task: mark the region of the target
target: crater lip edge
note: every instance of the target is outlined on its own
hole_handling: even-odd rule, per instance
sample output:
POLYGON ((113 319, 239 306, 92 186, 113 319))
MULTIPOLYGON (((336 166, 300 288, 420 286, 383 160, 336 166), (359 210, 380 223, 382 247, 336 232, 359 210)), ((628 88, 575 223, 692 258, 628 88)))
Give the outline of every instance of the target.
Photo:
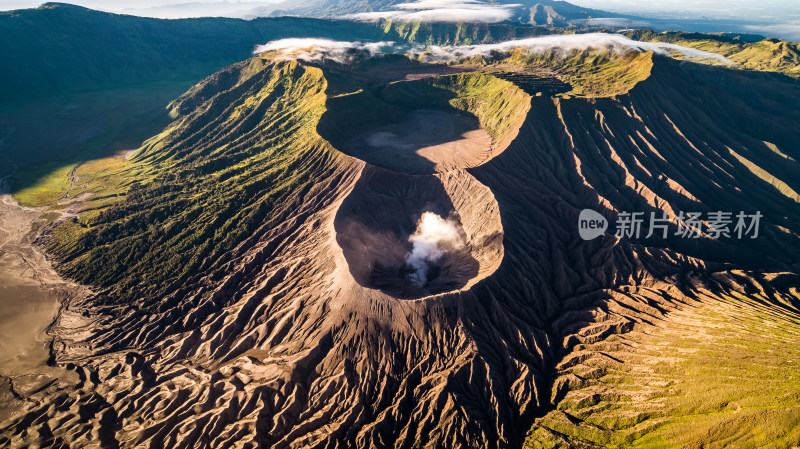
POLYGON ((456 175, 445 180, 435 176, 410 175, 368 165, 348 197, 343 200, 334 218, 335 239, 341 250, 349 273, 355 282, 366 289, 400 300, 425 300, 466 291, 478 282, 495 272, 503 258, 503 230, 496 201, 490 190, 465 171, 458 171, 456 175), (432 262, 428 269, 435 271, 422 288, 413 286, 409 277, 408 257, 413 247, 409 237, 416 232, 419 220, 424 212, 431 212, 451 222, 463 239, 462 245, 443 244, 441 258, 432 262), (487 208, 487 201, 494 203, 487 208))

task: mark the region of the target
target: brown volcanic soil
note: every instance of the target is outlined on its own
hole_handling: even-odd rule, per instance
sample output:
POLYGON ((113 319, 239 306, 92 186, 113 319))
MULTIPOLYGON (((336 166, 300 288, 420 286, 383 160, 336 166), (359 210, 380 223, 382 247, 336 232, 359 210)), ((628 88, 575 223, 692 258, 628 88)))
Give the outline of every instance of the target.
MULTIPOLYGON (((599 341, 634 331, 644 332, 695 301, 751 296, 776 313, 798 310, 796 277, 769 277, 768 270, 797 273, 800 260, 800 208, 777 184, 800 190, 797 143, 799 85, 785 78, 700 67, 656 57, 651 76, 626 94, 607 98, 533 97, 529 113, 505 151, 478 167, 417 179, 394 182, 366 162, 346 156, 320 137, 295 150, 304 152, 297 168, 315 167, 316 181, 222 258, 202 261, 207 272, 218 269, 222 276, 207 276, 197 290, 176 292, 176 306, 147 313, 130 306, 102 310, 85 303, 75 304, 64 317, 87 315, 97 322, 84 328, 62 317, 54 346, 56 361, 81 376, 77 388, 61 382, 29 395, 27 406, 3 426, 2 445, 21 446, 28 444, 89 446, 332 448, 409 447, 520 447, 537 417, 549 416, 569 392, 586 386, 592 369, 612 364, 599 341), (478 263, 443 291, 413 295, 377 289, 368 264, 398 258, 400 244, 427 203, 443 213, 455 212, 470 243, 469 257, 478 263), (612 219, 621 211, 663 212, 762 210, 764 217, 759 240, 618 239, 609 233, 591 242, 579 240, 576 225, 579 212, 589 207, 612 219), (375 246, 359 247, 358 237, 366 228, 377 235, 375 246), (773 151, 774 146, 794 159, 788 160, 773 151), (571 374, 569 366, 586 368, 571 374)), ((228 148, 231 131, 245 122, 249 126, 235 134, 242 143, 272 138, 259 133, 273 124, 264 107, 234 119, 216 105, 249 95, 252 77, 269 77, 268 69, 249 71, 234 66, 239 82, 214 99, 190 98, 199 108, 186 121, 187 133, 177 133, 145 151, 210 153, 228 148), (195 136, 205 123, 215 123, 214 133, 195 136)))
POLYGON ((418 174, 442 173, 456 169, 478 166, 490 157, 492 140, 488 133, 480 127, 477 118, 439 111, 419 110, 411 113, 404 121, 374 129, 366 130, 349 141, 341 148, 344 152, 367 162, 396 171, 418 174))
MULTIPOLYGON (((8 186, 0 178, 0 422, 5 420, 24 407, 24 396, 43 388, 57 380, 68 384, 75 379, 61 367, 48 366, 50 355, 49 347, 52 337, 49 332, 60 308, 60 302, 86 295, 86 290, 80 286, 64 281, 57 275, 41 250, 33 243, 38 235, 37 231, 46 221, 44 208, 21 207, 5 190, 8 186)), ((61 211, 61 216, 69 216, 71 207, 61 211)))

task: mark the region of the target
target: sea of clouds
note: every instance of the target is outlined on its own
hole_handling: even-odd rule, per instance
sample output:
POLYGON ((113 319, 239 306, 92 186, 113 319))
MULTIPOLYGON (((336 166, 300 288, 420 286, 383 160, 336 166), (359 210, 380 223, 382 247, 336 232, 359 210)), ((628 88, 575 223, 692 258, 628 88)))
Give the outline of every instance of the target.
POLYGON ((365 43, 359 42, 337 41, 324 38, 287 38, 269 42, 263 45, 255 46, 254 55, 266 52, 276 52, 275 60, 279 61, 291 59, 295 59, 313 62, 319 62, 326 60, 342 63, 347 62, 357 55, 375 56, 379 54, 395 53, 395 42, 369 42, 365 43))
POLYGON ((561 52, 565 54, 577 51, 595 50, 618 54, 630 51, 651 52, 672 56, 678 54, 691 59, 714 61, 731 65, 736 64, 722 55, 668 43, 657 43, 635 41, 619 34, 597 33, 566 35, 549 35, 489 44, 449 46, 430 46, 399 44, 392 42, 350 42, 316 38, 296 38, 276 40, 256 47, 253 53, 276 52, 275 60, 296 59, 314 62, 327 61, 346 63, 359 55, 374 56, 384 54, 405 54, 418 59, 431 62, 453 62, 477 56, 489 57, 506 54, 515 49, 524 49, 530 53, 561 52))
POLYGON ((360 13, 343 16, 344 19, 364 21, 374 21, 387 20, 409 22, 451 22, 494 23, 509 20, 512 16, 515 10, 523 5, 517 4, 491 4, 475 0, 418 0, 410 2, 393 5, 394 10, 360 13))

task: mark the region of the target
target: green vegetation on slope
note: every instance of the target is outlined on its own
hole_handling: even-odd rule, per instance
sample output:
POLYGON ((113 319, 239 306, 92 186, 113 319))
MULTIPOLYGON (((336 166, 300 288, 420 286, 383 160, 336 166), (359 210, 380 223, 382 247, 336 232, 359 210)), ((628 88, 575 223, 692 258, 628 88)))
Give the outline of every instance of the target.
POLYGON ((604 341, 576 348, 576 352, 595 352, 605 355, 605 362, 587 363, 562 367, 560 375, 570 379, 570 390, 554 411, 536 421, 526 443, 526 448, 585 447, 665 448, 682 447, 727 448, 795 448, 800 442, 800 353, 796 343, 800 335, 800 315, 764 304, 768 296, 741 293, 720 301, 710 296, 702 298, 703 302, 686 304, 668 315, 665 321, 656 321, 656 328, 613 336, 604 341))
POLYGON ((379 93, 381 98, 394 104, 404 105, 409 107, 424 108, 437 101, 443 101, 455 108, 475 115, 484 129, 497 141, 502 140, 511 129, 518 129, 528 108, 529 97, 512 83, 487 73, 473 72, 427 78, 413 82, 398 82, 390 84, 379 93))
POLYGON ((797 43, 792 43, 776 39, 766 39, 753 42, 748 39, 743 39, 723 35, 677 32, 666 32, 658 33, 648 30, 638 30, 625 33, 628 37, 638 40, 649 42, 666 42, 710 52, 722 55, 739 64, 745 69, 763 71, 773 71, 796 77, 800 76, 800 49, 797 43))
POLYGON ((416 42, 426 45, 466 45, 498 42, 532 37, 540 35, 550 34, 561 31, 539 26, 532 26, 510 23, 489 24, 485 23, 438 23, 402 22, 384 21, 379 24, 382 30, 391 36, 406 41, 416 42))
POLYGON ((111 14, 64 4, 46 4, 39 8, 0 13, 0 50, 4 56, 4 66, 13 69, 0 71, 0 99, 28 98, 75 90, 96 89, 168 79, 197 82, 204 77, 226 66, 248 58, 256 45, 284 37, 325 37, 341 40, 379 40, 385 36, 372 24, 288 17, 247 20, 216 18, 166 20, 111 14))
POLYGON ((537 53, 529 53, 523 50, 511 51, 510 56, 498 61, 484 62, 491 69, 504 70, 515 74, 508 79, 518 79, 524 85, 526 76, 555 76, 565 83, 563 92, 559 86, 554 86, 553 95, 560 92, 563 96, 582 97, 611 97, 627 93, 636 85, 650 76, 653 65, 653 53, 630 51, 620 54, 616 54, 593 50, 571 52, 567 54, 557 51, 537 53))
MULTIPOLYGON (((107 174, 106 178, 125 180, 114 194, 125 194, 124 198, 106 203, 107 194, 92 198, 90 209, 103 208, 60 225, 55 229, 49 250, 62 261, 59 271, 79 281, 108 289, 100 300, 134 302, 141 307, 156 306, 166 293, 193 291, 204 276, 225 276, 223 256, 286 210, 293 210, 319 174, 313 171, 336 168, 336 164, 322 161, 338 157, 315 132, 315 125, 324 108, 326 84, 320 70, 289 62, 270 66, 263 60, 255 58, 231 67, 204 82, 208 84, 224 83, 225 75, 250 73, 232 85, 218 85, 220 91, 195 111, 179 118, 164 132, 148 141, 130 162, 107 174)), ((181 101, 194 101, 198 98, 186 97, 181 101)))

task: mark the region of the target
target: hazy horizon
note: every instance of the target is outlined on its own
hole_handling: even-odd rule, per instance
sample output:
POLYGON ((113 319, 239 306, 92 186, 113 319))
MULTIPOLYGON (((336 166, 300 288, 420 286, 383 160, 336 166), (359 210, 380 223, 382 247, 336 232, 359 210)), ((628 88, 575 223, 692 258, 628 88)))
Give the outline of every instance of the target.
MULTIPOLYGON (((740 22, 725 31, 749 32, 792 40, 800 40, 800 3, 793 0, 768 0, 757 2, 750 0, 675 0, 664 3, 644 3, 634 0, 573 0, 574 5, 654 19, 709 20, 740 22)), ((105 11, 150 17, 169 18, 207 17, 212 16, 250 18, 268 15, 276 4, 283 0, 250 0, 238 1, 216 0, 76 0, 64 2, 105 11)), ((7 10, 37 7, 45 2, 37 0, 2 0, 0 4, 0 10, 7 10)), ((647 22, 642 22, 642 26, 648 26, 647 22)))
POLYGON ((615 12, 646 15, 657 17, 665 17, 706 16, 711 19, 746 19, 750 20, 769 19, 800 19, 800 3, 794 0, 767 0, 758 2, 751 0, 672 0, 668 2, 649 3, 632 0, 578 0, 573 3, 583 6, 615 12))
MULTIPOLYGON (((768 0, 757 2, 750 0, 673 0, 669 2, 645 3, 634 0, 575 0, 570 3, 582 6, 614 12, 646 15, 656 17, 706 17, 712 19, 737 19, 760 20, 779 19, 784 20, 800 20, 800 3, 793 0, 768 0)), ((77 0, 63 2, 106 11, 128 11, 169 8, 173 7, 207 9, 211 7, 226 9, 249 9, 255 6, 279 3, 282 0, 252 0, 236 1, 214 0, 147 0, 143 1, 123 0, 77 0)), ((7 10, 37 7, 45 2, 37 0, 5 0, 0 3, 0 10, 7 10)))

